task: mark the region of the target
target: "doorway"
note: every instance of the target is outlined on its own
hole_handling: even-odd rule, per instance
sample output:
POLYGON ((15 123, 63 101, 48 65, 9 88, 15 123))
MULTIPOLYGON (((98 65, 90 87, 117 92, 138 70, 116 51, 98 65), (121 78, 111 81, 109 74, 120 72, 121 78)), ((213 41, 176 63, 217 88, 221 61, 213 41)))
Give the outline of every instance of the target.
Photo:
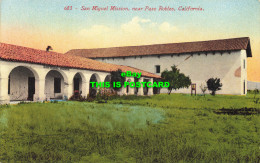
POLYGON ((33 101, 35 92, 35 77, 28 77, 28 96, 27 100, 32 101, 33 101))
POLYGON ((78 91, 79 92, 80 83, 80 79, 78 78, 74 78, 74 91, 78 91))

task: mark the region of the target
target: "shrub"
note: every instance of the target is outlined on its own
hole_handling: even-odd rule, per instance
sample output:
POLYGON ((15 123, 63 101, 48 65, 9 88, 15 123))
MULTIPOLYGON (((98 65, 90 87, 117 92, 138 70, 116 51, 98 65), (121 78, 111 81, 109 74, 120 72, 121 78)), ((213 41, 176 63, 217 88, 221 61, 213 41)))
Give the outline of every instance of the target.
POLYGON ((255 97, 257 96, 255 95, 259 94, 259 90, 258 89, 254 89, 253 94, 254 92, 254 98, 253 102, 256 104, 258 104, 260 99, 255 97))
POLYGON ((91 94, 88 94, 86 100, 88 102, 92 102, 96 99, 93 97, 89 95, 91 94))
POLYGON ((207 87, 205 85, 201 84, 200 87, 201 90, 204 96, 205 96, 205 91, 206 93, 207 87))
POLYGON ((96 100, 100 103, 106 103, 108 99, 112 96, 113 96, 117 95, 116 91, 110 88, 99 88, 98 91, 96 98, 96 100))
POLYGON ((53 103, 57 104, 59 102, 56 100, 50 102, 53 103))
POLYGON ((81 92, 80 92, 76 90, 75 92, 74 90, 74 94, 69 98, 69 100, 74 101, 81 101, 82 102, 83 101, 87 101, 87 98, 81 95, 81 92))
POLYGON ((212 91, 211 92, 211 95, 215 95, 216 93, 216 91, 221 90, 222 84, 221 82, 220 84, 220 78, 210 78, 209 80, 208 78, 207 84, 208 90, 212 91))

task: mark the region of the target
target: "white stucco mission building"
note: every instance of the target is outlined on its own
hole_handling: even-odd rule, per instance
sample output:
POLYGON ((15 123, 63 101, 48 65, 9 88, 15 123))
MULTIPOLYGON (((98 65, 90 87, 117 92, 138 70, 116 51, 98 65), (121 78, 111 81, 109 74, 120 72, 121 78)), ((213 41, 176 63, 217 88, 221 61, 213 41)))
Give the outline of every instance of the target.
MULTIPOLYGON (((250 40, 247 36, 243 38, 236 38, 228 39, 193 42, 162 44, 139 46, 119 47, 95 49, 75 49, 67 52, 67 54, 80 56, 103 62, 129 66, 144 70, 161 76, 162 71, 166 69, 170 70, 173 65, 180 69, 180 71, 191 78, 192 83, 196 84, 197 93, 201 93, 200 85, 206 85, 206 81, 210 78, 220 78, 221 82, 223 85, 221 90, 216 93, 221 94, 245 95, 247 92, 247 57, 252 57, 250 44, 250 40)), ((174 92, 183 93, 191 93, 191 88, 187 89, 181 89, 174 92)), ((160 93, 166 93, 168 89, 162 89, 160 93)))
MULTIPOLYGON (((95 81, 99 82, 108 80, 111 71, 115 71, 119 69, 123 71, 142 72, 142 76, 138 82, 147 81, 155 81, 160 80, 160 76, 163 70, 170 69, 174 64, 183 73, 191 78, 192 83, 196 84, 197 93, 201 93, 199 86, 206 84, 206 80, 212 77, 220 78, 223 85, 222 90, 217 92, 220 94, 228 94, 245 95, 247 92, 247 57, 252 57, 249 37, 229 39, 193 42, 138 46, 90 49, 78 49, 72 50, 64 54, 34 49, 10 44, 0 43, 0 105, 11 101, 22 100, 40 101, 54 99, 67 99, 72 96, 75 91, 81 92, 82 96, 86 96, 93 90, 90 86, 90 81, 95 81)), ((159 91, 157 89, 149 88, 143 88, 139 89, 133 88, 125 88, 121 90, 121 94, 151 95, 159 91)), ((190 88, 176 91, 182 93, 190 93, 190 88)), ((135 81, 134 77, 125 79, 128 81, 135 81)), ((161 89, 160 93, 166 93, 168 89, 161 89)))
MULTIPOLYGON (((112 71, 116 71, 120 69, 124 72, 128 71, 135 72, 141 72, 142 76, 139 80, 147 80, 152 82, 155 79, 161 78, 160 76, 141 70, 131 67, 100 62, 82 57, 40 50, 24 47, 2 43, 0 43, 0 104, 8 103, 11 101, 40 101, 54 99, 63 99, 65 100, 71 97, 75 91, 81 92, 81 96, 86 96, 93 90, 96 94, 96 90, 90 86, 90 81, 100 82, 109 81, 110 73, 112 71)), ((120 93, 123 94, 152 95, 153 92, 151 88, 143 88, 136 91, 132 88, 127 87, 121 89, 120 93)), ((126 81, 134 81, 134 77, 127 77, 126 81)))

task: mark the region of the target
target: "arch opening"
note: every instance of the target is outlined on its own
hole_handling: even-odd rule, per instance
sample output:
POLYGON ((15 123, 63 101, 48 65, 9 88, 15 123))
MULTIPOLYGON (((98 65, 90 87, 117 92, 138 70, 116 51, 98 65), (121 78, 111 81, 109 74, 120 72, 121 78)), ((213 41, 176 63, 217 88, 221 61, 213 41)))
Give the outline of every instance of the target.
POLYGON ((35 94, 36 90, 36 86, 35 81, 38 80, 38 74, 33 70, 29 68, 22 66, 17 66, 19 67, 15 67, 9 74, 8 79, 8 93, 10 97, 10 101, 33 101, 34 99, 35 94))
MULTIPOLYGON (((89 96, 93 98, 95 98, 97 93, 97 89, 98 89, 95 85, 93 88, 91 83, 89 83, 90 87, 89 85, 89 96)), ((90 79, 90 82, 100 82, 100 76, 99 78, 98 74, 95 73, 94 75, 93 73, 90 79)))
MULTIPOLYGON (((157 87, 153 87, 153 94, 160 94, 160 92, 161 88, 157 87)), ((158 82, 161 80, 157 79, 152 80, 158 84, 158 82)))
MULTIPOLYGON (((129 94, 130 90, 130 86, 128 85, 127 84, 126 90, 126 94, 129 94)), ((127 82, 130 83, 131 81, 131 79, 128 79, 127 82)))
POLYGON ((107 75, 105 78, 104 82, 111 82, 111 75, 107 75))
POLYGON ((63 76, 59 71, 55 70, 52 70, 48 72, 45 78, 45 94, 47 99, 64 99, 65 95, 65 81, 63 76))
MULTIPOLYGON (((148 95, 148 92, 149 90, 147 86, 143 87, 143 93, 144 95, 148 95)), ((149 79, 144 79, 144 82, 147 82, 145 83, 149 82, 149 79)))
MULTIPOLYGON (((137 87, 135 87, 134 90, 134 94, 137 95, 138 95, 139 88, 137 87)), ((139 79, 135 77, 134 80, 135 84, 136 83, 140 80, 139 79)))
POLYGON ((73 81, 73 91, 76 92, 82 93, 82 80, 83 82, 81 75, 78 73, 74 76, 73 81))
POLYGON ((107 82, 109 82, 110 86, 111 87, 106 87, 111 90, 112 90, 111 79, 111 75, 107 75, 104 80, 105 84, 107 82))

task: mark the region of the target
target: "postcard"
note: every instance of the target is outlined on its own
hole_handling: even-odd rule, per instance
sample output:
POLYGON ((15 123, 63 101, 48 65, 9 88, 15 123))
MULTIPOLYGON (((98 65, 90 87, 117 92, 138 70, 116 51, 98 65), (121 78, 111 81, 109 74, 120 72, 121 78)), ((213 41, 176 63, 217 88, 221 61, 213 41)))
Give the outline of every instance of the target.
POLYGON ((0 0, 0 162, 160 162, 260 162, 260 120, 259 116, 260 110, 260 0, 167 0, 43 0, 0 0))

